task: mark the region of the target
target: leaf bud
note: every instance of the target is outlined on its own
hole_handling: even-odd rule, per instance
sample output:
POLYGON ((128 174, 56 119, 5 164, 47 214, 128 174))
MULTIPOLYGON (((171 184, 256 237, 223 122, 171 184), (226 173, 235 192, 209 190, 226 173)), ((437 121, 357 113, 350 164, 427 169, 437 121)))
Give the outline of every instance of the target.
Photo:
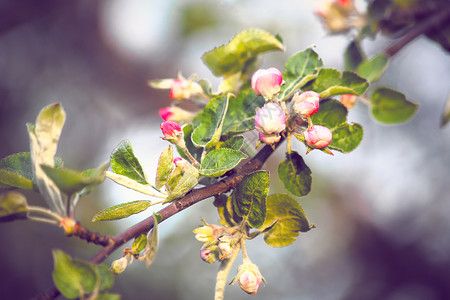
POLYGON ((272 103, 267 103, 260 109, 256 112, 255 119, 255 126, 257 130, 267 136, 273 135, 277 135, 285 129, 286 125, 286 116, 282 108, 278 104, 272 103))
POLYGON ((320 95, 313 91, 306 91, 300 94, 298 93, 294 94, 291 104, 291 108, 297 115, 309 117, 318 111, 319 107, 320 95))
POLYGON ((179 140, 183 138, 183 132, 181 127, 178 123, 171 121, 164 121, 160 126, 161 130, 164 135, 164 139, 170 141, 175 141, 179 140))
POLYGON ((112 273, 117 274, 119 274, 126 270, 128 263, 129 256, 128 255, 114 261, 113 262, 110 269, 112 273))
POLYGON ((329 145, 332 140, 332 134, 330 130, 326 127, 319 125, 314 125, 306 131, 304 133, 305 140, 308 145, 312 148, 323 148, 329 145))
POLYGON ((280 92, 280 87, 283 83, 282 73, 276 68, 273 67, 268 69, 260 69, 256 71, 253 75, 251 79, 251 85, 253 90, 259 95, 263 96, 267 100, 271 99, 272 97, 280 92))
POLYGON ((210 264, 215 262, 220 259, 219 258, 220 252, 219 254, 219 249, 217 245, 210 245, 210 246, 203 248, 200 251, 200 256, 202 260, 210 264))

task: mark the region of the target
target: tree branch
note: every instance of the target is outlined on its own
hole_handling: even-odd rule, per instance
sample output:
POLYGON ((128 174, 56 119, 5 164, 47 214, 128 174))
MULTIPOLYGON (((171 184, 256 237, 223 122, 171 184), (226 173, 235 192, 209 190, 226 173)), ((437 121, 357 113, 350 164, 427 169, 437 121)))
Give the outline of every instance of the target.
POLYGON ((384 50, 383 53, 388 57, 392 57, 405 46, 413 40, 419 36, 428 32, 438 27, 449 20, 450 16, 450 5, 446 5, 446 6, 436 14, 430 16, 422 22, 417 24, 410 30, 400 39, 384 50))
MULTIPOLYGON (((156 213, 162 216, 160 223, 196 203, 216 195, 224 193, 236 187, 241 182, 245 175, 260 169, 268 158, 283 141, 282 140, 273 147, 266 145, 249 161, 243 165, 232 171, 230 175, 224 179, 214 184, 199 189, 195 189, 191 191, 182 198, 173 202, 156 213)), ((122 245, 141 234, 145 234, 154 227, 154 222, 153 215, 136 224, 125 231, 109 239, 107 245, 94 256, 90 260, 91 263, 98 264, 102 262, 113 252, 122 245)), ((55 299, 59 295, 59 291, 54 286, 36 295, 34 299, 45 300, 55 299)))

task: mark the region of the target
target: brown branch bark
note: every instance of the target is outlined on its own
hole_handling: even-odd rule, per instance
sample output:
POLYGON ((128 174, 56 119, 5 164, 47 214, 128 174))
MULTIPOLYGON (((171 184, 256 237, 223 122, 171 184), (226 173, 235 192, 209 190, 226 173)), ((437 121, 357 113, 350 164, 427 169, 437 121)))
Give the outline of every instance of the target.
MULTIPOLYGON (((227 192, 236 187, 241 182, 245 175, 260 169, 268 158, 281 143, 282 140, 273 148, 267 145, 262 148, 251 160, 236 169, 226 178, 214 184, 199 189, 195 189, 191 191, 182 198, 174 202, 157 212, 162 216, 162 222, 167 219, 200 201, 204 200, 216 195, 227 192)), ((108 237, 108 244, 95 255, 91 258, 90 262, 96 264, 103 262, 108 256, 118 248, 127 242, 141 234, 145 234, 154 227, 154 222, 153 215, 129 228, 125 231, 113 237, 108 237)), ((59 295, 59 291, 54 286, 36 295, 34 299, 45 300, 55 299, 59 295)))

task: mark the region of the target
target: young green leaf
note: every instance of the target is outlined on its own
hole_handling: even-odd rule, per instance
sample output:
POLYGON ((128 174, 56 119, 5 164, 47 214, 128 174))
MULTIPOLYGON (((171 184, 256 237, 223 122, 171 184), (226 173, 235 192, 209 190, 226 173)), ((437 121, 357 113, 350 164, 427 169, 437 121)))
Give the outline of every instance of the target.
POLYGON ((57 168, 45 165, 41 165, 41 167, 46 174, 58 187, 62 192, 71 195, 82 190, 87 187, 92 187, 102 183, 105 177, 105 171, 108 167, 110 163, 106 163, 96 169, 86 170, 82 172, 65 168, 57 168))
POLYGON ((147 236, 144 234, 142 234, 135 238, 131 248, 132 254, 139 255, 144 248, 146 247, 147 243, 147 236))
MULTIPOLYGON (((199 172, 198 171, 194 166, 189 166, 191 167, 187 168, 179 179, 175 186, 171 189, 171 192, 164 202, 165 203, 169 202, 182 197, 197 185, 198 183, 199 172)), ((178 167, 174 170, 179 169, 178 167)))
POLYGON ((69 299, 73 299, 81 297, 86 293, 90 293, 93 292, 96 286, 98 279, 97 273, 91 264, 78 260, 73 260, 70 256, 59 250, 54 250, 53 255, 54 263, 53 280, 56 286, 63 296, 69 299))
POLYGON ((354 73, 345 70, 342 74, 338 71, 334 69, 321 69, 319 72, 317 77, 311 87, 312 90, 320 94, 322 98, 326 98, 330 97, 334 95, 346 94, 361 95, 366 91, 369 85, 365 79, 360 77, 354 73))
POLYGON ((269 173, 266 171, 256 171, 245 176, 233 193, 233 202, 237 215, 246 219, 249 225, 255 228, 259 228, 263 224, 266 217, 266 199, 269 189, 269 173))
POLYGON ((98 213, 93 217, 92 222, 101 221, 105 221, 122 219, 141 212, 147 209, 151 205, 150 201, 143 200, 131 201, 133 202, 124 203, 108 208, 98 213))
POLYGON ((320 101, 320 106, 317 114, 312 115, 311 117, 313 124, 325 126, 331 130, 333 137, 331 142, 327 147, 344 153, 347 153, 355 149, 361 142, 363 135, 363 128, 358 124, 347 124, 347 114, 348 112, 344 105, 338 101, 330 99, 320 101))
POLYGON ((365 56, 360 47, 359 42, 352 40, 348 46, 347 47, 344 54, 345 66, 346 70, 351 71, 356 71, 356 70, 361 63, 365 60, 365 56))
POLYGON ((311 172, 310 168, 306 165, 302 157, 296 152, 291 153, 286 155, 286 160, 279 163, 278 174, 280 179, 283 183, 286 189, 293 194, 300 197, 306 195, 310 192, 312 179, 311 172))
POLYGON ((223 225, 224 226, 230 227, 238 225, 242 221, 242 217, 239 217, 236 213, 234 207, 233 200, 233 196, 227 196, 223 194, 220 195, 215 197, 214 204, 214 205, 217 209, 220 217, 219 223, 223 225))
POLYGON ((30 141, 30 150, 34 177, 39 190, 42 195, 51 209, 62 214, 64 213, 64 207, 61 193, 53 181, 49 179, 42 169, 41 165, 55 166, 55 156, 59 139, 65 120, 66 115, 60 103, 56 103, 48 106, 41 110, 36 120, 36 124, 27 124, 30 141))
POLYGON ((154 224, 153 228, 148 234, 147 239, 147 243, 148 247, 146 249, 147 253, 145 253, 146 267, 150 267, 153 263, 156 258, 158 250, 159 242, 159 223, 162 219, 162 216, 154 213, 153 216, 154 220, 154 224))
POLYGON ((83 298, 84 294, 88 294, 106 290, 112 287, 114 281, 114 277, 107 267, 103 265, 94 265, 81 260, 74 259, 60 250, 53 250, 54 270, 52 274, 54 283, 63 296, 69 299, 83 298))
POLYGON ((4 158, 0 162, 0 188, 12 188, 33 189, 37 189, 36 183, 33 183, 33 172, 31 158, 29 152, 22 152, 13 154, 4 158))
POLYGON ((26 219, 28 210, 27 201, 24 195, 17 192, 13 191, 6 193, 0 194, 0 222, 7 222, 12 221, 18 219, 26 219))
POLYGON ((152 188, 148 185, 145 185, 141 184, 134 180, 128 177, 107 171, 105 173, 106 177, 110 178, 110 179, 119 184, 130 189, 137 191, 146 195, 157 197, 163 197, 163 195, 159 193, 158 193, 152 188))
POLYGON ((227 112, 224 119, 224 123, 222 129, 222 135, 230 135, 234 134, 248 131, 254 129, 255 123, 254 118, 256 113, 255 109, 263 106, 265 102, 264 98, 256 95, 253 91, 248 92, 242 92, 238 94, 236 98, 230 98, 227 112))
POLYGON ((367 80, 367 81, 372 82, 378 79, 385 70, 387 66, 389 59, 385 54, 382 53, 378 55, 369 60, 366 60, 361 63, 358 67, 358 75, 359 75, 367 80))
POLYGON ((405 122, 406 121, 413 116, 417 109, 418 105, 407 100, 403 94, 391 89, 382 87, 375 90, 371 95, 372 113, 375 119, 383 123, 388 123, 388 124, 405 122))
POLYGON ((170 148, 165 149, 161 154, 159 158, 157 170, 156 175, 156 182, 155 184, 158 189, 164 186, 168 179, 174 167, 173 162, 173 151, 171 146, 168 147, 170 148))
POLYGON ((135 155, 130 141, 125 140, 113 151, 110 158, 111 162, 111 167, 114 173, 125 176, 139 183, 144 185, 148 184, 148 182, 142 167, 135 155))
POLYGON ((310 48, 302 52, 297 53, 290 58, 287 62, 285 66, 285 70, 283 74, 283 78, 286 83, 281 87, 281 91, 278 97, 280 99, 286 99, 293 95, 296 90, 303 87, 310 81, 314 79, 317 75, 317 71, 321 68, 323 64, 321 59, 319 59, 318 54, 310 48))
POLYGON ((264 240, 270 247, 281 247, 289 245, 293 243, 300 232, 306 232, 315 226, 310 224, 306 215, 302 207, 296 199, 286 194, 272 194, 267 197, 267 210, 266 219, 260 230, 264 230, 264 240))
POLYGON ((202 58, 203 61, 213 73, 214 75, 219 76, 230 75, 243 70, 248 61, 253 59, 258 55, 267 51, 280 50, 284 50, 283 44, 275 37, 266 31, 260 30, 244 30, 239 33, 227 44, 212 50, 204 54, 202 58))
MULTIPOLYGON (((198 161, 201 161, 201 159, 204 148, 198 148, 193 144, 192 139, 193 128, 195 128, 199 126, 201 121, 201 114, 199 114, 192 120, 192 124, 188 124, 182 127, 184 135, 184 139, 186 147, 191 155, 198 161)), ((189 159, 181 148, 177 147, 178 152, 181 157, 189 161, 189 159)))
POLYGON ((198 147, 210 148, 215 146, 219 141, 222 132, 222 128, 225 116, 228 106, 228 96, 221 97, 217 97, 210 100, 210 101, 201 113, 201 121, 199 126, 195 128, 192 134, 192 141, 195 146, 198 147))
POLYGON ((239 164, 239 162, 247 157, 247 155, 239 151, 231 149, 225 148, 219 148, 213 150, 206 155, 202 162, 199 172, 201 174, 208 177, 217 177, 221 176, 239 164))

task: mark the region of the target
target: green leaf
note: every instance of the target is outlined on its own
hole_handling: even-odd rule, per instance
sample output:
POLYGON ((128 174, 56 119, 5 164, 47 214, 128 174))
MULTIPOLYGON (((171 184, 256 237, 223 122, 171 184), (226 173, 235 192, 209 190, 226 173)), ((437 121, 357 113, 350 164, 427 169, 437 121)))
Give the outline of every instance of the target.
POLYGON ((441 116, 441 127, 444 127, 450 120, 450 95, 449 93, 448 98, 441 116))
POLYGON ((332 133, 332 141, 329 145, 328 148, 336 150, 345 153, 347 153, 355 149, 361 142, 363 135, 363 129, 358 123, 347 124, 347 114, 348 112, 344 105, 338 101, 329 99, 320 102, 319 112, 311 117, 313 124, 328 127, 332 133))
POLYGON ((256 113, 255 109, 263 106, 265 102, 264 98, 256 95, 253 91, 248 92, 242 92, 238 94, 236 98, 230 98, 228 108, 226 115, 224 119, 224 123, 222 129, 222 134, 232 134, 244 132, 254 129, 255 122, 254 119, 256 113))
POLYGON ((4 158, 0 162, 0 188, 12 188, 33 189, 37 189, 37 186, 33 182, 33 171, 31 159, 29 151, 20 153, 13 154, 4 158))
POLYGON ((131 248, 132 254, 138 255, 146 246, 147 244, 147 236, 144 234, 142 234, 135 238, 131 248))
POLYGON ((14 191, 0 194, 0 222, 7 222, 12 221, 18 219, 26 219, 27 217, 28 206, 25 196, 17 192, 14 191))
POLYGON ((149 232, 147 237, 148 253, 146 253, 146 267, 150 267, 152 265, 156 258, 158 252, 159 240, 159 223, 162 219, 162 216, 154 213, 153 216, 154 220, 154 224, 153 229, 149 232))
POLYGON ((309 48, 292 56, 287 62, 285 66, 285 70, 283 74, 283 78, 286 83, 281 87, 281 91, 278 97, 281 100, 289 98, 297 89, 301 88, 316 77, 317 70, 321 68, 323 64, 321 59, 319 59, 318 55, 313 49, 309 48))
POLYGON ((300 197, 306 195, 310 192, 311 188, 312 179, 311 172, 310 168, 306 165, 302 157, 296 152, 291 153, 286 155, 286 160, 279 163, 278 174, 280 179, 283 183, 286 189, 293 194, 300 197))
POLYGON ((367 81, 372 82, 378 79, 385 70, 387 66, 389 59, 387 56, 382 53, 378 55, 369 60, 366 60, 361 63, 358 67, 358 74, 362 77, 366 79, 367 81))
POLYGON ((210 148, 215 146, 219 142, 222 131, 223 124, 225 115, 227 111, 228 105, 228 97, 223 96, 211 99, 210 101, 201 113, 201 121, 199 126, 195 128, 192 134, 192 141, 195 146, 198 147, 210 148))
POLYGON ((116 220, 128 217, 134 214, 140 213, 145 210, 151 205, 150 201, 143 200, 131 201, 133 202, 124 203, 108 208, 98 213, 93 217, 92 222, 101 221, 108 220, 106 221, 112 220, 116 220))
POLYGON ((156 182, 155 184, 158 189, 164 186, 168 179, 174 167, 173 162, 173 151, 171 146, 170 146, 162 152, 159 158, 157 170, 156 175, 156 182))
POLYGON ((48 106, 41 110, 36 120, 36 124, 27 124, 30 141, 30 150, 34 176, 36 183, 41 194, 44 198, 51 209, 56 212, 64 213, 64 206, 61 193, 53 181, 49 179, 42 169, 40 165, 47 165, 51 167, 55 167, 55 156, 59 139, 65 120, 66 115, 61 105, 57 103, 48 106))
POLYGON ((359 42, 352 40, 345 50, 344 56, 345 62, 345 66, 346 70, 350 71, 354 71, 357 70, 358 66, 365 60, 365 56, 360 47, 359 42))
POLYGON ((239 164, 239 162, 247 157, 247 155, 239 151, 231 149, 225 148, 219 148, 213 150, 206 155, 202 162, 199 172, 201 174, 208 177, 217 177, 221 176, 239 164))
POLYGON ((107 171, 105 173, 106 177, 110 178, 110 179, 119 184, 130 189, 137 191, 146 195, 160 197, 161 195, 160 193, 156 193, 154 189, 150 186, 141 184, 128 177, 107 171))
POLYGON ((125 176, 139 183, 144 185, 148 184, 148 182, 142 167, 138 160, 135 156, 132 148, 131 141, 125 140, 113 151, 110 158, 111 162, 111 166, 114 173, 125 176))
POLYGON ((256 229, 262 226, 266 217, 266 199, 269 189, 269 182, 270 180, 268 171, 256 171, 245 176, 233 193, 233 202, 237 215, 246 219, 249 225, 256 229))
POLYGON ((295 241, 300 232, 306 232, 315 226, 310 224, 306 215, 302 207, 296 199, 286 194, 272 194, 267 197, 267 210, 266 219, 261 229, 264 230, 264 240, 270 247, 281 247, 289 245, 295 241))
MULTIPOLYGON (((172 189, 170 194, 169 195, 163 203, 166 203, 182 197, 197 185, 198 183, 199 172, 198 171, 194 166, 190 166, 190 167, 186 169, 176 184, 172 189)), ((179 169, 178 167, 174 170, 179 169)))
POLYGON ((87 187, 92 187, 102 183, 105 177, 105 171, 109 166, 109 162, 95 169, 86 170, 82 172, 65 168, 57 168, 44 165, 41 165, 41 167, 48 177, 53 180, 53 181, 63 193, 66 193, 67 195, 71 195, 82 190, 87 187))
POLYGON ((121 299, 121 295, 117 294, 106 293, 102 293, 97 296, 96 300, 119 300, 121 299))
POLYGON ((244 137, 242 136, 235 136, 223 142, 218 146, 221 148, 227 148, 229 149, 236 150, 236 151, 241 149, 244 143, 244 137))
POLYGON ((242 217, 238 216, 235 211, 233 201, 233 196, 227 196, 223 194, 216 196, 214 201, 214 205, 217 209, 220 217, 219 223, 223 225, 224 226, 231 227, 239 225, 242 220, 242 217))
POLYGON ((316 79, 312 85, 311 89, 320 94, 322 98, 326 98, 330 97, 334 95, 346 94, 361 95, 365 92, 369 85, 365 79, 360 77, 354 73, 345 70, 342 74, 338 71, 334 69, 327 69, 325 68, 320 70, 316 79))
POLYGON ((83 261, 72 259, 70 256, 59 250, 53 250, 54 270, 52 274, 54 283, 63 296, 69 299, 73 299, 84 296, 84 294, 93 292, 97 284, 98 278, 97 273, 91 264, 83 261))
POLYGON ((100 282, 99 289, 100 290, 102 291, 110 289, 113 286, 114 282, 114 277, 112 273, 109 268, 105 265, 90 265, 94 267, 94 268, 97 274, 97 277, 100 282))
POLYGON ((253 59, 258 55, 265 52, 275 50, 284 50, 283 44, 275 37, 266 31, 260 30, 244 30, 239 33, 227 44, 212 50, 204 54, 202 58, 203 61, 213 73, 214 75, 219 76, 229 75, 241 71, 249 61, 253 59))
MULTIPOLYGON (((192 120, 192 124, 188 124, 182 127, 184 135, 184 139, 186 147, 191 155, 198 161, 201 161, 201 159, 204 148, 198 148, 193 144, 192 139, 193 127, 197 128, 200 124, 201 118, 200 120, 201 114, 199 114, 192 120)), ((181 148, 177 147, 178 152, 181 157, 189 161, 189 159, 181 148)))
POLYGON ((375 90, 371 95, 372 113, 375 119, 383 123, 388 123, 388 124, 405 122, 414 115, 417 109, 418 105, 407 100, 403 94, 391 89, 382 87, 375 90))

